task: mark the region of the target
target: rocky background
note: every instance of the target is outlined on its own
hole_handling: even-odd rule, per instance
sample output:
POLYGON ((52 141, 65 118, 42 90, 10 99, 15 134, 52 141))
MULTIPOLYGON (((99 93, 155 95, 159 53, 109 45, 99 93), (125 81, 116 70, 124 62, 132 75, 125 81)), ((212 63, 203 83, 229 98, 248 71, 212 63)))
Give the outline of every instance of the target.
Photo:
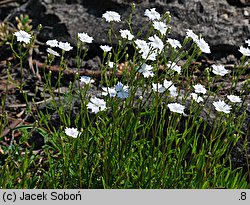
MULTIPOLYGON (((169 11, 172 17, 170 24, 172 28, 171 36, 181 41, 185 36, 185 29, 191 29, 196 33, 201 34, 211 47, 212 54, 209 57, 213 59, 229 58, 225 61, 234 63, 234 57, 239 58, 240 54, 238 51, 239 46, 243 44, 245 39, 250 38, 250 1, 248 0, 150 0, 133 0, 137 5, 133 21, 134 30, 141 28, 142 25, 147 24, 148 20, 144 15, 145 9, 155 7, 158 12, 162 13, 169 11)), ((103 13, 108 10, 116 11, 122 15, 122 19, 127 19, 131 11, 131 4, 132 0, 27 0, 2 0, 0 3, 0 19, 7 18, 11 20, 21 13, 28 14, 33 21, 34 28, 39 24, 44 25, 39 35, 39 40, 43 42, 49 39, 55 38, 59 40, 70 41, 73 45, 75 42, 75 38, 78 32, 85 32, 94 37, 94 44, 91 46, 89 55, 95 55, 100 52, 99 45, 108 43, 107 38, 108 25, 102 17, 103 13)), ((126 25, 116 24, 117 29, 122 28, 126 28, 126 25)))

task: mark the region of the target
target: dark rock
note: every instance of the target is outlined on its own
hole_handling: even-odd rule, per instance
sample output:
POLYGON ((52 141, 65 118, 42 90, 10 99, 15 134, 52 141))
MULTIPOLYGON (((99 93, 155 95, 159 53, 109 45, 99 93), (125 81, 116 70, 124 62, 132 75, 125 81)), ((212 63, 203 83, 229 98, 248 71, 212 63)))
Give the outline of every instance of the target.
MULTIPOLYGON (((208 1, 190 0, 189 1, 183 0, 145 0, 143 1, 136 1, 138 3, 133 20, 134 32, 138 31, 144 24, 148 24, 148 20, 144 15, 145 9, 155 7, 158 12, 163 13, 170 10, 172 19, 170 24, 172 28, 170 36, 182 40, 186 36, 185 29, 191 29, 198 34, 200 33, 211 46, 212 52, 211 57, 217 57, 218 53, 227 55, 233 53, 239 54, 238 50, 239 46, 243 44, 245 39, 250 38, 250 25, 249 27, 250 16, 244 15, 249 12, 245 8, 229 5, 235 2, 242 2, 244 1, 206 0, 208 1)), ((126 0, 61 0, 57 1, 49 0, 29 0, 24 6, 16 9, 12 15, 17 15, 20 13, 28 13, 33 20, 34 26, 36 26, 40 23, 44 26, 39 37, 43 41, 54 38, 61 40, 70 41, 73 45, 78 32, 85 32, 94 37, 95 42, 92 46, 92 52, 96 53, 100 53, 99 44, 109 44, 107 35, 109 24, 102 18, 102 14, 108 10, 116 11, 121 14, 122 20, 126 20, 131 12, 130 1, 126 0)), ((126 23, 114 23, 116 32, 122 28, 127 28, 126 23)), ((250 2, 245 0, 245 6, 250 2)))

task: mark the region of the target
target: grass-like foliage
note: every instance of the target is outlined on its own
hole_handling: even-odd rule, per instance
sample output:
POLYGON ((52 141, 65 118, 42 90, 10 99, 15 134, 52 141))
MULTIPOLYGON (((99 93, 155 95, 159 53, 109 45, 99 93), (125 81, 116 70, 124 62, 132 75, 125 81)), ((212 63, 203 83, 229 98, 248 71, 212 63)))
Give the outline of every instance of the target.
MULTIPOLYGON (((68 70, 67 55, 75 50, 68 42, 59 42, 55 39, 46 41, 48 57, 44 65, 48 68, 56 65, 60 68, 57 76, 45 69, 42 78, 44 85, 44 106, 40 107, 32 100, 28 98, 24 88, 26 83, 24 73, 29 49, 35 46, 37 34, 21 30, 14 33, 10 46, 15 56, 19 61, 21 81, 19 89, 27 103, 25 113, 33 117, 35 123, 18 126, 11 131, 21 131, 21 137, 12 140, 9 145, 1 148, 0 188, 168 188, 249 188, 248 182, 249 174, 241 167, 235 167, 232 160, 232 151, 239 139, 243 144, 243 149, 247 150, 249 131, 241 129, 246 116, 247 106, 245 102, 249 88, 249 81, 246 81, 241 90, 236 91, 236 87, 241 76, 249 65, 250 49, 242 47, 238 50, 242 53, 241 63, 230 70, 221 65, 213 65, 201 70, 199 76, 194 75, 200 65, 195 63, 198 58, 211 52, 209 46, 202 37, 197 35, 191 30, 186 30, 187 35, 183 42, 168 37, 171 29, 168 25, 171 17, 170 13, 160 14, 154 9, 147 9, 144 13, 149 22, 135 33, 132 22, 135 6, 133 3, 130 18, 122 21, 127 27, 117 32, 114 25, 122 22, 120 15, 114 11, 106 12, 103 17, 110 29, 107 36, 111 44, 99 46, 104 51, 99 76, 80 76, 81 69, 89 48, 94 39, 86 33, 79 33, 76 38, 75 60, 77 70, 66 91, 58 89, 66 85, 67 76, 64 72, 68 70), (38 151, 30 139, 36 135, 44 138, 44 144, 38 151), (221 95, 223 88, 223 80, 230 77, 231 87, 226 95, 221 95), (221 86, 214 87, 215 82, 221 82, 221 86), (207 117, 203 116, 206 108, 207 117)), ((7 122, 7 116, 2 114, 0 132, 2 132, 7 122)), ((1 98, 2 110, 4 110, 8 91, 5 96, 1 98)), ((10 67, 7 73, 12 73, 10 67)))

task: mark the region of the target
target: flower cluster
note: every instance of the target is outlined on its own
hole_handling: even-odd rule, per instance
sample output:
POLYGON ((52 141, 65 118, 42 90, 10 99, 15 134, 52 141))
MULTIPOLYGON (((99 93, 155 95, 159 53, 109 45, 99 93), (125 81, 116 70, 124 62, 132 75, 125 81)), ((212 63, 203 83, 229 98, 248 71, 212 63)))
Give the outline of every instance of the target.
MULTIPOLYGON (((120 29, 119 31, 121 39, 126 39, 121 42, 123 42, 132 44, 136 49, 137 53, 143 60, 139 67, 136 71, 145 78, 153 78, 151 85, 153 92, 162 93, 168 92, 170 96, 177 99, 179 94, 176 87, 172 81, 165 79, 163 83, 155 82, 155 73, 157 73, 156 65, 158 65, 156 61, 163 52, 165 50, 165 46, 169 46, 171 52, 182 50, 182 46, 179 40, 165 37, 169 29, 169 28, 161 15, 157 12, 155 8, 150 9, 146 9, 144 14, 151 22, 152 30, 153 34, 146 39, 138 39, 131 33, 132 29, 120 29), (155 61, 151 64, 147 61, 155 61)), ((128 98, 130 94, 130 87, 119 82, 113 86, 115 87, 102 87, 102 96, 107 96, 120 98, 121 100, 128 98)), ((216 111, 229 114, 232 108, 232 103, 241 103, 242 101, 240 97, 235 95, 227 95, 225 100, 219 100, 212 103, 216 111)), ((60 54, 51 48, 58 48, 62 50, 62 56, 65 51, 69 51, 73 49, 69 42, 63 42, 53 39, 46 42, 48 53, 54 56, 60 56, 60 54)), ((186 38, 191 38, 195 45, 204 53, 211 53, 210 47, 206 41, 202 37, 197 35, 192 30, 188 29, 186 31, 186 38)), ((97 97, 91 97, 85 106, 95 114, 99 112, 107 109, 105 100, 97 97)), ((196 103, 200 103, 204 102, 204 96, 207 92, 205 86, 199 83, 191 86, 191 91, 190 96, 196 103)), ((175 59, 173 60, 163 61, 171 75, 167 78, 171 78, 173 73, 181 74, 182 67, 178 65, 181 59, 175 59)), ((107 11, 101 16, 108 22, 121 22, 121 17, 119 13, 112 11, 107 11)), ((18 42, 30 43, 31 39, 31 35, 24 31, 21 30, 14 33, 18 42)), ((170 111, 175 113, 184 114, 185 106, 175 102, 166 104, 170 111)), ((224 76, 230 72, 222 65, 212 65, 211 68, 212 68, 211 72, 216 75, 224 76)), ((81 43, 88 44, 93 43, 94 38, 83 32, 77 34, 77 38, 81 43)), ((82 133, 75 128, 70 128, 66 127, 64 131, 66 135, 71 137, 76 138, 82 133)), ((247 47, 240 46, 239 51, 245 56, 250 56, 250 39, 245 41, 247 47)), ((80 85, 88 85, 95 82, 94 80, 88 76, 80 76, 80 85)), ((114 51, 116 47, 113 48, 107 45, 100 45, 100 47, 103 51, 104 55, 113 50, 114 51)), ((116 64, 108 59, 107 64, 108 67, 113 68, 116 64)))
POLYGON ((65 42, 61 42, 61 41, 59 42, 55 39, 51 40, 46 41, 46 45, 50 46, 50 48, 47 48, 47 52, 55 56, 60 56, 59 53, 52 49, 52 48, 57 47, 64 51, 69 51, 73 49, 73 47, 69 44, 71 43, 65 42))

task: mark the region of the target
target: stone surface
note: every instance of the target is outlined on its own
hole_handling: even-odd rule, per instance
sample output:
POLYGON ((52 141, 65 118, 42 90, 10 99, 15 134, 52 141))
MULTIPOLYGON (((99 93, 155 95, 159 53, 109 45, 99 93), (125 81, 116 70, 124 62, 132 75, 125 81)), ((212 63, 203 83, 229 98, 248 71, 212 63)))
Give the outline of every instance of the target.
MULTIPOLYGON (((213 52, 211 55, 217 56, 224 54, 233 53, 239 56, 238 47, 243 44, 245 39, 250 38, 250 16, 248 15, 250 12, 249 1, 211 0, 202 1, 200 0, 137 0, 137 5, 135 14, 133 20, 133 27, 135 32, 139 30, 144 24, 148 24, 148 19, 144 15, 145 9, 155 7, 158 12, 163 13, 170 10, 172 19, 170 24, 172 28, 170 36, 182 40, 185 36, 185 29, 191 29, 198 34, 200 33, 211 46, 213 52)), ((33 20, 34 26, 40 23, 44 26, 39 37, 44 41, 50 38, 56 38, 60 40, 66 40, 74 43, 77 32, 85 32, 94 37, 95 41, 93 45, 93 52, 98 52, 98 45, 108 43, 107 33, 109 24, 102 18, 102 14, 108 10, 116 11, 121 14, 123 20, 126 20, 131 11, 130 0, 39 0, 30 0, 21 6, 16 8, 12 16, 22 13, 28 13, 33 20)), ((122 28, 127 28, 126 23, 115 23, 114 26, 116 31, 122 28)))

